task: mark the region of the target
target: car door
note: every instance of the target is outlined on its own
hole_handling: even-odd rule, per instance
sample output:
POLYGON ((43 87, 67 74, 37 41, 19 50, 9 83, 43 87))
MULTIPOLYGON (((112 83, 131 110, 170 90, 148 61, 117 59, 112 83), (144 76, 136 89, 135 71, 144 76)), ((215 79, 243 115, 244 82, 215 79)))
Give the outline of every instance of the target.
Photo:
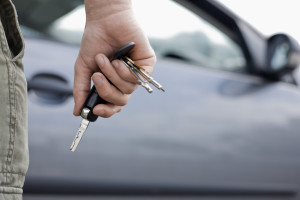
MULTIPOLYGON (((79 47, 47 40, 32 38, 27 38, 27 52, 23 62, 28 66, 26 72, 30 85, 38 76, 39 81, 57 82, 68 92, 50 92, 29 88, 29 139, 31 162, 25 186, 25 199, 41 198, 51 195, 69 195, 60 197, 64 199, 80 194, 79 198, 93 197, 98 198, 107 195, 122 198, 126 196, 142 198, 149 196, 158 198, 164 196, 187 198, 193 196, 199 198, 209 196, 221 198, 233 197, 261 199, 274 197, 295 198, 298 194, 300 161, 298 157, 300 150, 298 143, 300 113, 298 109, 300 103, 299 88, 293 84, 279 80, 273 81, 256 72, 262 62, 251 54, 251 44, 260 44, 257 52, 264 50, 263 36, 256 40, 249 36, 259 32, 243 34, 242 24, 229 32, 226 23, 199 12, 204 4, 187 1, 183 2, 187 9, 176 3, 167 1, 142 1, 133 2, 139 12, 146 16, 152 5, 158 18, 151 18, 150 25, 140 17, 141 21, 159 58, 153 75, 166 89, 165 93, 156 90, 151 96, 142 88, 138 88, 123 111, 108 119, 100 119, 90 125, 76 152, 72 153, 68 150, 81 120, 72 116, 73 99, 69 99, 73 76, 72 67, 79 47), (168 15, 158 15, 168 8, 168 15)), ((233 17, 229 11, 218 4, 212 3, 211 8, 218 8, 222 16, 233 17)), ((59 39, 64 40, 64 32, 59 32, 59 39)), ((51 27, 57 31, 62 30, 58 23, 57 27, 51 27)), ((217 14, 208 9, 213 17, 217 14)))

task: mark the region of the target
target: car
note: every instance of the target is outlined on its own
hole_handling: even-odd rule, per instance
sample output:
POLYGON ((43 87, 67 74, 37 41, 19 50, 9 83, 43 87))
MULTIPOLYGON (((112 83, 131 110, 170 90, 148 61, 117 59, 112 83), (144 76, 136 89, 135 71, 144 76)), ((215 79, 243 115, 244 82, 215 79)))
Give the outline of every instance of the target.
POLYGON ((73 74, 73 66, 78 53, 81 33, 76 26, 84 23, 76 20, 82 19, 83 6, 81 1, 59 1, 62 3, 14 0, 19 12, 19 18, 26 41, 26 51, 24 59, 25 71, 28 83, 29 135, 30 165, 24 188, 24 200, 47 199, 205 199, 299 199, 300 177, 300 144, 300 115, 299 70, 299 45, 291 36, 282 33, 266 37, 218 1, 201 0, 155 1, 133 1, 142 24, 159 59, 152 76, 163 85, 166 93, 156 90, 150 95, 141 86, 134 92, 128 105, 119 113, 108 119, 100 118, 95 122, 90 124, 76 151, 72 153, 69 149, 82 118, 72 116, 73 104, 72 92, 73 74), (35 7, 29 10, 26 6, 34 3, 35 7), (151 16, 151 20, 145 18, 141 16, 151 16))

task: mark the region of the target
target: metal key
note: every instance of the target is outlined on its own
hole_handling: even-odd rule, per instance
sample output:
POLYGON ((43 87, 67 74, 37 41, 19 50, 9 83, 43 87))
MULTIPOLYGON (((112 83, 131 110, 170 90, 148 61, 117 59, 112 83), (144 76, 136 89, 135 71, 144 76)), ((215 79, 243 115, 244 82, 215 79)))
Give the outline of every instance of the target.
POLYGON ((135 63, 129 58, 126 55, 122 60, 128 65, 135 69, 137 72, 145 78, 145 80, 153 85, 158 89, 163 91, 164 93, 165 91, 162 86, 163 85, 161 85, 145 72, 143 68, 135 63))
POLYGON ((139 84, 143 87, 150 93, 154 92, 153 91, 152 88, 148 85, 147 81, 143 80, 143 79, 140 75, 136 69, 131 66, 129 66, 127 62, 125 60, 121 59, 126 66, 127 64, 127 66, 135 76, 138 80, 139 84))
POLYGON ((74 152, 76 149, 79 143, 79 142, 81 139, 88 126, 90 122, 91 121, 89 121, 85 119, 83 119, 80 125, 80 127, 74 139, 70 148, 70 150, 74 152))
POLYGON ((93 86, 86 100, 83 108, 81 112, 81 116, 83 119, 81 123, 78 131, 74 139, 70 148, 70 150, 74 152, 76 149, 80 141, 90 122, 93 122, 97 120, 98 116, 94 114, 93 113, 92 111, 94 107, 98 104, 105 104, 106 102, 105 100, 101 99, 96 90, 95 86, 93 86))

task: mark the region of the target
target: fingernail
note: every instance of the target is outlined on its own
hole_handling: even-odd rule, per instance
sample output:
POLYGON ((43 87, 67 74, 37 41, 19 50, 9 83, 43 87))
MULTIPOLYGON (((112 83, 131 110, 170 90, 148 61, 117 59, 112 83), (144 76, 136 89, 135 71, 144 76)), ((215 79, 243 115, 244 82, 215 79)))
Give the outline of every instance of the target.
POLYGON ((104 59, 102 55, 99 55, 96 57, 98 64, 101 66, 99 67, 104 66, 104 59))

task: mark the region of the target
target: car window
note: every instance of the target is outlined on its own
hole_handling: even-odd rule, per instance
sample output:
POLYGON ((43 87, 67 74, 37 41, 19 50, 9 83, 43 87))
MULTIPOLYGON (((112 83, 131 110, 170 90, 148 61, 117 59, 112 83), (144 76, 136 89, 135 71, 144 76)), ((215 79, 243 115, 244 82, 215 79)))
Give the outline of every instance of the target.
MULTIPOLYGON (((223 70, 236 71, 242 71, 246 65, 246 60, 240 47, 228 37, 218 29, 207 22, 203 19, 177 3, 169 0, 134 0, 133 5, 138 21, 148 36, 158 58, 176 58, 187 62, 191 62, 203 67, 215 68, 223 70)), ((82 5, 55 21, 48 29, 48 33, 53 37, 62 41, 75 44, 80 44, 80 42, 85 21, 85 15, 84 6, 82 5)))
POLYGON ((200 66, 220 69, 225 70, 239 70, 244 68, 246 63, 241 48, 222 32, 197 15, 180 5, 172 1, 157 1, 138 0, 133 3, 136 11, 137 17, 141 25, 148 35, 151 41, 153 47, 158 55, 165 58, 166 56, 178 58, 196 63, 200 66), (157 2, 157 4, 153 4, 152 2, 157 2))

